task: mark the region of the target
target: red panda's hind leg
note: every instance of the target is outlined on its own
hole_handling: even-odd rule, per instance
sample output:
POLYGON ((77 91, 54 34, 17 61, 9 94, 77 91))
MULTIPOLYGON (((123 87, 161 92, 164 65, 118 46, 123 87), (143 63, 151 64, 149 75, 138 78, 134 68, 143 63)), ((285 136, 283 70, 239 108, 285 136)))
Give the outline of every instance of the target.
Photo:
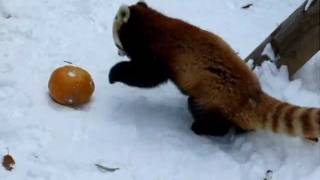
POLYGON ((223 136, 227 134, 232 126, 226 118, 226 117, 221 114, 218 110, 213 111, 209 111, 203 108, 196 103, 192 97, 189 97, 188 102, 188 107, 191 114, 194 120, 194 122, 191 127, 192 131, 197 134, 202 135, 223 136))

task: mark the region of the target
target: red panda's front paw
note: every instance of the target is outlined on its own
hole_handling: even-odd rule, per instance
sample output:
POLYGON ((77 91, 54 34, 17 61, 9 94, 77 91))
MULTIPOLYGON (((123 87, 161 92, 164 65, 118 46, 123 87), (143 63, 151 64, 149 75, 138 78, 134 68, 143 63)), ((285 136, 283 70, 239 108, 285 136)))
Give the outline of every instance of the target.
POLYGON ((117 64, 112 67, 109 73, 109 82, 110 84, 114 84, 116 82, 122 81, 127 78, 125 77, 128 75, 126 75, 129 71, 130 67, 129 62, 121 62, 117 64))
POLYGON ((124 83, 125 84, 129 86, 139 87, 142 88, 150 88, 155 87, 160 84, 163 83, 168 80, 167 75, 163 70, 158 67, 153 65, 154 64, 148 64, 146 63, 144 64, 131 61, 129 62, 121 62, 112 67, 109 74, 109 82, 112 84, 118 82, 124 83))

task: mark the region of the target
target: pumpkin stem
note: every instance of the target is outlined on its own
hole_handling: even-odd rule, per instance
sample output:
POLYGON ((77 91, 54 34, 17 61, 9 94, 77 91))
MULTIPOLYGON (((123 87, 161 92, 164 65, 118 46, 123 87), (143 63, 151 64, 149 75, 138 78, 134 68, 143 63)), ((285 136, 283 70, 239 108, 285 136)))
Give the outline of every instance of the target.
POLYGON ((70 61, 63 61, 68 64, 74 64, 70 61))

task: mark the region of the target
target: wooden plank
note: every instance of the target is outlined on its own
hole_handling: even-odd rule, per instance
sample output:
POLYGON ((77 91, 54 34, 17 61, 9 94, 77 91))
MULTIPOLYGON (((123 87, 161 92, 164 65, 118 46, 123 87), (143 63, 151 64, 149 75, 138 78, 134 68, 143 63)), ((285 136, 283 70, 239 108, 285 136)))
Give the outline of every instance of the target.
POLYGON ((254 65, 261 65, 262 62, 270 59, 265 55, 261 55, 261 54, 268 43, 270 43, 275 54, 277 58, 276 62, 277 66, 283 65, 287 65, 288 67, 289 74, 292 75, 300 68, 316 53, 320 50, 320 0, 313 0, 307 10, 305 10, 308 1, 306 1, 284 21, 246 58, 246 62, 251 59, 254 61, 254 65))

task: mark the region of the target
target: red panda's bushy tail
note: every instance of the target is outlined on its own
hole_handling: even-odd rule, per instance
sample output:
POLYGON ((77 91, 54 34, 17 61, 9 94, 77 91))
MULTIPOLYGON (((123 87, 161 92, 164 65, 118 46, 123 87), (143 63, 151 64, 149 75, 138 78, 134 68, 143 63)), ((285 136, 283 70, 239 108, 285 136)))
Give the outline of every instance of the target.
POLYGON ((277 133, 282 133, 294 136, 298 136, 310 139, 316 139, 320 137, 320 108, 310 108, 297 106, 278 100, 267 95, 263 98, 260 109, 259 107, 260 120, 261 124, 257 126, 261 128, 271 130, 277 133))

